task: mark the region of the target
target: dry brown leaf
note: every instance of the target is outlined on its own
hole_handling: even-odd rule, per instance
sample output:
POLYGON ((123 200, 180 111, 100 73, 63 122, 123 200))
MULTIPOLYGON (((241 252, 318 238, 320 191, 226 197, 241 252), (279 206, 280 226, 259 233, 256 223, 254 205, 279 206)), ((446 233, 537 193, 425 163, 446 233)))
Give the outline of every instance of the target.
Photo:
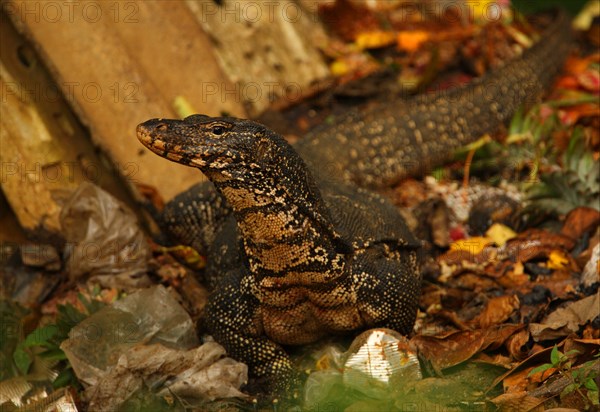
POLYGON ((459 310, 464 307, 475 298, 478 292, 471 289, 466 289, 459 287, 448 287, 447 289, 442 291, 440 297, 440 302, 443 308, 448 310, 455 311, 459 310))
POLYGON ((547 257, 551 251, 558 249, 563 249, 569 251, 575 246, 575 241, 569 237, 561 234, 556 234, 545 230, 537 229, 529 229, 519 234, 516 238, 508 241, 502 254, 513 261, 526 262, 536 258, 547 257))
POLYGON ((600 212, 594 209, 586 207, 579 207, 569 212, 565 219, 564 225, 561 230, 561 234, 565 235, 573 239, 578 239, 586 233, 592 230, 600 224, 600 212))
POLYGON ((500 260, 493 262, 488 263, 485 267, 485 271, 486 275, 498 280, 500 282, 510 270, 514 267, 514 263, 507 259, 503 259, 505 260, 500 260))
POLYGON ((338 0, 332 4, 327 4, 319 6, 319 14, 321 18, 330 29, 343 39, 347 41, 354 41, 359 34, 364 32, 378 30, 380 25, 373 12, 368 8, 347 0, 338 0))
POLYGON ((509 268, 507 272, 502 276, 498 279, 498 283, 505 288, 513 289, 522 286, 529 284, 531 280, 529 275, 524 273, 524 266, 521 262, 517 262, 513 265, 508 261, 506 262, 509 263, 509 268))
POLYGON ((502 345, 508 337, 523 327, 522 325, 502 325, 485 329, 481 329, 470 331, 462 331, 451 333, 445 336, 431 336, 417 335, 410 340, 418 349, 420 355, 429 361, 434 369, 438 372, 446 368, 456 365, 469 359, 476 354, 486 349, 495 349, 502 345))
POLYGON ((463 320, 459 316, 456 311, 445 310, 441 310, 435 314, 436 317, 444 319, 448 321, 455 326, 460 330, 471 330, 472 328, 463 320))
POLYGON ((453 283, 458 287, 466 289, 465 290, 477 292, 488 290, 491 290, 498 287, 499 283, 494 279, 490 278, 487 273, 483 275, 471 272, 467 272, 457 276, 453 283))
POLYGON ((600 339, 600 330, 596 327, 595 327, 591 324, 585 326, 584 330, 582 331, 581 336, 585 339, 591 339, 596 340, 600 339))
POLYGON ((533 367, 529 367, 519 371, 512 374, 508 376, 502 381, 503 387, 505 393, 518 393, 526 390, 529 383, 528 376, 533 367))
POLYGON ((518 324, 504 324, 491 327, 486 330, 486 334, 484 342, 484 349, 495 350, 502 346, 506 341, 509 337, 518 331, 523 329, 526 325, 518 324))
POLYGON ((553 348, 549 347, 545 348, 534 345, 531 351, 533 353, 526 359, 525 359, 509 371, 497 377, 488 389, 487 391, 492 389, 501 382, 503 382, 509 377, 524 370, 524 369, 529 370, 540 364, 549 360, 550 354, 553 348))
POLYGON ((529 325, 530 332, 535 341, 553 340, 577 332, 579 328, 600 315, 600 291, 595 294, 587 297, 575 302, 572 302, 562 308, 557 309, 549 315, 540 323, 533 323, 529 325))
POLYGON ((583 286, 588 287, 600 281, 600 242, 596 239, 592 239, 588 248, 577 257, 577 261, 583 269, 581 276, 580 281, 583 286))
POLYGON ((561 270, 554 270, 550 276, 538 276, 535 283, 532 285, 540 285, 550 290, 552 296, 561 299, 567 299, 572 298, 572 295, 576 293, 576 289, 579 283, 579 279, 572 275, 571 271, 561 270))
POLYGON ((568 250, 572 249, 575 244, 572 239, 560 234, 541 229, 534 229, 529 229, 519 234, 518 238, 533 240, 538 240, 544 244, 552 245, 556 247, 561 247, 568 250))
POLYGON ((481 328, 487 328, 493 325, 496 325, 501 323, 508 319, 514 311, 519 308, 520 304, 519 299, 517 295, 503 295, 505 296, 495 297, 489 300, 482 311, 472 322, 473 325, 477 325, 481 328))
POLYGON ((432 367, 439 373, 442 369, 456 365, 467 360, 480 351, 484 341, 484 333, 480 330, 475 331, 461 331, 444 338, 439 338, 431 336, 425 336, 419 335, 412 338, 411 343, 415 344, 420 354, 431 363, 432 367))
POLYGON ((526 390, 521 392, 510 393, 501 395, 491 400, 499 409, 501 411, 522 412, 538 411, 537 407, 541 407, 540 411, 543 411, 543 405, 544 399, 540 399, 528 396, 526 390))
POLYGON ((577 350, 579 354, 578 356, 583 355, 589 355, 590 358, 597 353, 600 349, 600 339, 594 338, 590 339, 586 338, 582 339, 572 337, 568 337, 564 343, 564 352, 568 352, 572 350, 577 350))
POLYGON ((473 360, 474 362, 498 366, 508 369, 512 368, 512 361, 510 357, 503 355, 498 353, 491 356, 485 353, 479 353, 473 360))
POLYGON ((508 338, 505 345, 509 353, 513 359, 521 360, 527 357, 529 350, 527 347, 527 344, 529 340, 529 334, 528 330, 524 329, 512 335, 508 338))

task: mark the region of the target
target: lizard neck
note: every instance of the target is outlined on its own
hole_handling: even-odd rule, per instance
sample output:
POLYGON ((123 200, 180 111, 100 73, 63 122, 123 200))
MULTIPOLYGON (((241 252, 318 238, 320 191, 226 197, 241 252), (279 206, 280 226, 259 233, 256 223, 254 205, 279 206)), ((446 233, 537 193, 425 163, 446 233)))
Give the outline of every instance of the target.
POLYGON ((345 266, 345 257, 351 248, 343 242, 332 226, 330 217, 321 195, 303 161, 291 148, 285 147, 278 155, 281 159, 277 166, 244 169, 243 173, 222 173, 208 170, 204 172, 231 206, 241 235, 246 264, 259 287, 268 289, 331 282, 343 275, 345 266))

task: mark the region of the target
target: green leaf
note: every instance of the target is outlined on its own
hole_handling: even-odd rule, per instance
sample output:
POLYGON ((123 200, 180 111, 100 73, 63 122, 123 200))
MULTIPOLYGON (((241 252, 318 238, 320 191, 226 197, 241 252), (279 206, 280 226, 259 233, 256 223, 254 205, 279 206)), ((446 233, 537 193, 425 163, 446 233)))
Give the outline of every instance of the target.
POLYGON ((557 346, 555 345, 552 350, 551 353, 550 357, 552 365, 556 366, 559 365, 562 355, 563 354, 559 351, 557 346))
POLYGON ((554 368, 554 365, 549 363, 545 363, 547 364, 543 364, 531 370, 528 376, 531 376, 537 373, 542 372, 543 372, 549 369, 554 368))
POLYGON ((52 360, 56 361, 67 360, 67 358, 65 354, 62 350, 58 349, 49 349, 39 354, 39 356, 45 359, 52 360))
POLYGON ((63 387, 70 386, 79 386, 76 378, 72 369, 70 367, 61 371, 57 377, 52 383, 53 388, 56 389, 63 387))
POLYGON ((576 348, 565 353, 564 355, 570 358, 576 355, 580 354, 582 353, 578 350, 576 348))
POLYGON ((598 392, 599 390, 597 385, 594 379, 590 378, 585 381, 584 386, 589 390, 598 392))
POLYGON ((37 328, 29 334, 26 338, 22 343, 23 347, 44 346, 50 345, 50 341, 59 331, 56 325, 51 324, 41 327, 37 328))
POLYGON ((561 399, 568 394, 573 392, 579 388, 579 385, 576 383, 571 383, 564 388, 560 395, 561 399))
POLYGON ((431 171, 431 175, 437 180, 435 181, 439 181, 443 180, 444 176, 444 169, 442 168, 437 168, 431 171))
POLYGON ((24 375, 28 373, 32 360, 30 356, 23 348, 20 343, 13 353, 13 359, 16 365, 20 372, 24 375))
POLYGON ((599 396, 599 392, 597 391, 588 391, 587 394, 587 396, 591 403, 596 406, 599 405, 600 405, 599 396))
POLYGON ((87 299, 83 294, 79 293, 78 298, 80 301, 84 306, 87 312, 87 313, 86 317, 96 312, 106 306, 106 304, 98 300, 94 299, 87 299))
POLYGON ((60 335, 64 338, 66 338, 71 329, 85 319, 88 316, 77 310, 74 306, 70 304, 64 305, 57 305, 58 313, 57 317, 56 324, 60 330, 60 335))
POLYGON ((524 115, 524 110, 520 107, 514 115, 511 121, 508 132, 509 138, 512 135, 520 133, 524 128, 523 129, 524 115))
POLYGON ((52 324, 37 328, 33 331, 22 341, 17 346, 13 354, 13 359, 17 367, 21 373, 25 374, 27 373, 32 362, 32 356, 24 349, 37 346, 44 347, 53 347, 51 340, 59 331, 57 326, 52 324))

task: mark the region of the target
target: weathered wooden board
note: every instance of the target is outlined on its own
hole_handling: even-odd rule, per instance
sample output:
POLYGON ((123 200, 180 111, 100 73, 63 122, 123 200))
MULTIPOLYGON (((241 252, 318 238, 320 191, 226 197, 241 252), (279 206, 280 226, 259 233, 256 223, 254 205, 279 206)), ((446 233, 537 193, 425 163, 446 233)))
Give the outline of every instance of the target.
POLYGON ((317 47, 317 43, 326 39, 322 26, 312 11, 300 2, 291 0, 222 1, 220 5, 212 0, 186 0, 186 3, 204 29, 213 39, 214 51, 217 55, 222 68, 235 87, 231 89, 218 90, 224 99, 240 99, 245 102, 249 114, 256 115, 268 107, 272 101, 279 99, 298 100, 313 87, 329 75, 329 71, 317 47))
POLYGON ((175 117, 173 102, 177 96, 184 96, 196 111, 217 115, 222 108, 236 115, 244 115, 241 103, 234 101, 217 102, 208 99, 204 90, 206 83, 227 84, 227 80, 221 76, 209 46, 208 40, 183 3, 178 2, 106 1, 57 2, 49 1, 8 1, 3 7, 18 29, 30 38, 48 66, 58 84, 83 123, 89 127, 93 140, 109 157, 125 178, 135 194, 135 183, 142 183, 156 187, 166 200, 203 178, 198 171, 171 163, 153 155, 139 144, 135 136, 135 128, 138 123, 152 117, 175 117))
MULTIPOLYGON (((178 117, 183 114, 175 108, 175 102, 185 101, 190 111, 212 115, 224 113, 239 116, 256 115, 276 99, 297 99, 312 86, 329 76, 316 45, 325 36, 313 13, 297 0, 270 1, 266 0, 251 1, 225 0, 222 6, 211 0, 189 1, 103 1, 87 0, 71 2, 7 0, 2 2, 3 26, 7 26, 7 16, 21 34, 28 38, 50 73, 42 75, 30 67, 24 71, 16 49, 4 47, 1 85, 8 93, 2 107, 1 133, 3 172, 2 187, 21 224, 29 231, 41 228, 50 232, 57 231, 59 206, 55 198, 58 191, 77 185, 86 175, 67 181, 59 179, 51 181, 31 177, 46 174, 65 175, 69 168, 75 167, 75 174, 81 174, 97 166, 109 170, 93 153, 81 124, 86 126, 103 159, 116 170, 131 192, 138 197, 137 183, 155 187, 166 201, 204 178, 197 170, 172 163, 153 155, 139 144, 135 136, 135 125, 151 117, 178 117), (51 95, 58 103, 39 98, 29 101, 12 89, 51 87, 53 82, 61 92, 51 95), (69 112, 65 100, 76 115, 69 112), (23 165, 17 172, 15 164, 23 165)), ((36 53, 31 53, 32 62, 36 62, 36 53)))
MULTIPOLYGON (((142 68, 150 81, 155 85, 165 101, 172 105, 175 98, 181 96, 188 102, 196 112, 212 115, 224 113, 240 116, 246 115, 241 99, 224 99, 217 91, 234 87, 224 75, 218 65, 212 49, 212 42, 183 3, 178 1, 140 1, 129 5, 131 17, 123 20, 114 25, 122 41, 127 47, 129 53, 142 68)), ((108 13, 111 7, 104 7, 108 13)))
MULTIPOLYGON (((109 164, 98 156, 86 133, 34 51, 14 29, 5 14, 0 14, 0 85, 2 92, 2 103, 0 107, 0 187, 23 229, 39 238, 56 238, 60 230, 58 216, 60 212, 62 199, 83 180, 90 180, 110 191, 122 200, 127 200, 129 194, 109 164)), ((4 209, 0 214, 7 219, 11 217, 4 209)), ((0 201, 0 208, 7 208, 6 203, 0 201)), ((6 221, 2 226, 2 235, 8 235, 4 232, 6 221)))

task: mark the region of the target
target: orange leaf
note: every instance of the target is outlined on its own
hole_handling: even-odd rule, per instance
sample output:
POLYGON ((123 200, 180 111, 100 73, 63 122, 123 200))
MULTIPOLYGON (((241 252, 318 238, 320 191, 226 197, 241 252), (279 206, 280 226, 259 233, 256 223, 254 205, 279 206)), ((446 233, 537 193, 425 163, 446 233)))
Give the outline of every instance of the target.
POLYGON ((414 31, 402 31, 398 33, 397 38, 397 44, 399 49, 411 52, 418 50, 421 45, 430 38, 430 34, 425 31, 416 30, 414 31))
POLYGON ((356 40, 356 44, 362 49, 366 49, 379 48, 393 44, 396 36, 393 32, 377 31, 373 31, 369 32, 365 32, 358 34, 356 40))

